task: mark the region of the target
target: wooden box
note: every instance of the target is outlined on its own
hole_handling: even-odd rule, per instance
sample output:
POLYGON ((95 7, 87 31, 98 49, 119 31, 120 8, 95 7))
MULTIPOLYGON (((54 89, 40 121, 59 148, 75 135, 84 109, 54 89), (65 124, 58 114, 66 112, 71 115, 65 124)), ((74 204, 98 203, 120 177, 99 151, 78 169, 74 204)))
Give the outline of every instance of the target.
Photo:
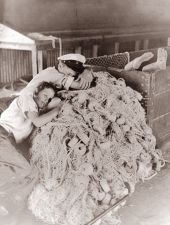
POLYGON ((130 86, 141 93, 143 97, 143 101, 141 103, 145 109, 147 122, 153 130, 153 134, 156 136, 157 142, 158 147, 165 141, 170 137, 170 67, 168 66, 166 70, 157 71, 157 72, 148 73, 140 71, 130 71, 118 70, 114 68, 108 68, 107 71, 117 78, 125 78, 126 84, 130 86))
MULTIPOLYGON (((154 135, 156 136, 157 142, 158 147, 170 139, 170 103, 169 105, 170 99, 170 66, 167 66, 167 69, 165 70, 148 73, 140 71, 126 71, 123 69, 126 61, 125 59, 125 55, 119 55, 119 62, 118 66, 114 67, 108 67, 103 57, 108 61, 109 56, 103 56, 101 61, 101 57, 98 57, 100 60, 95 60, 95 64, 93 61, 96 58, 87 60, 88 62, 94 64, 94 71, 104 70, 102 71, 107 71, 111 74, 117 78, 124 78, 127 85, 128 85, 142 94, 143 98, 141 103, 144 108, 146 112, 146 119, 148 124, 153 130, 154 135)), ((147 62, 142 64, 142 66, 156 61, 157 57, 157 49, 148 49, 150 50, 145 50, 133 52, 129 52, 129 57, 130 61, 148 51, 153 52, 154 56, 151 60, 147 62)), ((167 61, 167 65, 170 65, 170 47, 164 47, 167 51, 168 55, 167 61)), ((113 62, 110 63, 115 65, 115 57, 113 62)))

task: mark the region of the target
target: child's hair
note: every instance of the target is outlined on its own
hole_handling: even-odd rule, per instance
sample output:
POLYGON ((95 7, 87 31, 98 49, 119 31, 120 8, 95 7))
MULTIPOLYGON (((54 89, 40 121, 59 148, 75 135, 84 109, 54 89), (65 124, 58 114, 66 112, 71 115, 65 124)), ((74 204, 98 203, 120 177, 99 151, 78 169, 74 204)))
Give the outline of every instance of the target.
POLYGON ((74 71, 79 74, 83 72, 85 68, 84 67, 83 63, 79 62, 80 61, 70 60, 66 60, 62 62, 64 63, 70 68, 74 71))
POLYGON ((53 83, 49 82, 41 82, 37 88, 36 89, 34 93, 34 96, 37 96, 39 92, 46 88, 50 88, 54 90, 56 94, 57 90, 56 87, 53 83))
MULTIPOLYGON (((59 89, 57 89, 55 85, 53 83, 49 82, 41 82, 37 88, 36 89, 34 93, 34 94, 33 98, 35 99, 38 95, 39 92, 46 88, 50 88, 54 90, 55 94, 54 97, 59 97, 60 99, 60 96, 58 94, 59 89)), ((39 112, 41 115, 44 111, 45 113, 47 109, 45 106, 43 109, 39 109, 39 112)), ((53 98, 49 98, 48 103, 50 103, 52 99, 53 98)))
MULTIPOLYGON (((85 68, 83 64, 83 63, 80 62, 75 60, 61 60, 62 62, 63 63, 71 69, 76 72, 76 76, 77 75, 81 74, 84 70, 85 68)), ((55 68, 58 69, 58 67, 59 61, 57 61, 55 65, 55 68)))

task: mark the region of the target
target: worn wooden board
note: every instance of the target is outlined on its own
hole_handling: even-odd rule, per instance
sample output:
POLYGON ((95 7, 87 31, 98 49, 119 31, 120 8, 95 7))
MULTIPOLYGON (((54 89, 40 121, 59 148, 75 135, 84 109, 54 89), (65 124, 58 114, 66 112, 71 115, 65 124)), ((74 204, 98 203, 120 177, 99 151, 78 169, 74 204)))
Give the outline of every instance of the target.
MULTIPOLYGON (((168 66, 166 70, 156 71, 157 72, 148 73, 140 71, 128 71, 120 70, 113 68, 108 68, 108 72, 117 78, 125 78, 126 84, 142 94, 143 98, 142 105, 146 111, 146 115, 147 123, 151 126, 153 130, 153 134, 157 137, 157 142, 158 148, 162 141, 170 137, 170 66, 168 66)), ((156 53, 156 51, 153 52, 156 53)))
POLYGON ((168 134, 169 133, 170 135, 170 110, 168 113, 163 115, 159 117, 158 117, 152 121, 152 127, 154 131, 154 133, 158 138, 162 138, 168 134))
POLYGON ((155 119, 167 114, 168 113, 170 112, 170 87, 169 90, 166 91, 159 94, 153 94, 153 114, 152 118, 155 119))

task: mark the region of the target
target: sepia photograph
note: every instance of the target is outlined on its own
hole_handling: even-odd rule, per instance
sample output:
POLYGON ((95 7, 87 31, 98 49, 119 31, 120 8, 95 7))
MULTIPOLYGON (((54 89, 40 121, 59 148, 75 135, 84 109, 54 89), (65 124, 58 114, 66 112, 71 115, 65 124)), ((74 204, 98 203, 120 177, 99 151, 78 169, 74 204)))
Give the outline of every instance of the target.
POLYGON ((170 0, 0 0, 0 225, 170 225, 170 83, 170 0))

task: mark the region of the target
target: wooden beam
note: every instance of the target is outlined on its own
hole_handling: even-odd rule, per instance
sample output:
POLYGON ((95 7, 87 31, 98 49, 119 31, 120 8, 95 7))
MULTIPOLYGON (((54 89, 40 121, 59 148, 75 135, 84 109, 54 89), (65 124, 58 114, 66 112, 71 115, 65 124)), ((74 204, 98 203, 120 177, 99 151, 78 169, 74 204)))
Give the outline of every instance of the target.
POLYGON ((135 51, 139 51, 140 50, 140 46, 141 42, 140 40, 136 40, 135 43, 135 51))
POLYGON ((43 52, 40 50, 38 50, 37 54, 38 68, 38 74, 42 69, 43 71, 43 52))
POLYGON ((2 49, 6 49, 21 50, 25 50, 32 51, 32 49, 33 45, 20 44, 10 43, 0 43, 0 48, 2 49))
POLYGON ((143 45, 143 49, 146 50, 149 48, 149 40, 147 39, 145 39, 143 45))
POLYGON ((37 70, 37 53, 36 46, 33 46, 32 49, 32 72, 34 77, 36 75, 38 71, 37 70))
POLYGON ((119 53, 119 49, 120 43, 119 42, 115 42, 115 53, 119 53))
POLYGON ((82 47, 81 46, 77 46, 75 49, 75 53, 77 53, 81 54, 82 51, 82 47))
POLYGON ((92 50, 92 55, 93 57, 97 57, 98 55, 98 50, 99 46, 97 45, 93 45, 92 50))

